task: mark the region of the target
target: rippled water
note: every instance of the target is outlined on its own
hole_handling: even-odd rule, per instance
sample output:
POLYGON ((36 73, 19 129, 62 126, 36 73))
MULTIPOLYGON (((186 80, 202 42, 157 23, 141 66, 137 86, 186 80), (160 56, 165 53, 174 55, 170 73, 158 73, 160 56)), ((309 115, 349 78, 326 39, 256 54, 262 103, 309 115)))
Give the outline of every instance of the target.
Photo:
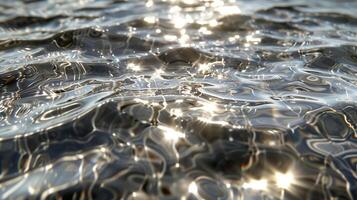
POLYGON ((0 6, 0 199, 255 199, 357 199, 357 1, 269 0, 126 0, 49 0, 45 1, 27 0, 19 1, 2 0, 0 6))

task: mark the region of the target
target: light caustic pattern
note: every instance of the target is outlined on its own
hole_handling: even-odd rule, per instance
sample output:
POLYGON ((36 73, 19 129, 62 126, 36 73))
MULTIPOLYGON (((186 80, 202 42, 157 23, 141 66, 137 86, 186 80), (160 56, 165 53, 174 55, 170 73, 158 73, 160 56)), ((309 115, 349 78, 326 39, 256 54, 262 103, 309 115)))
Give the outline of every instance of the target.
POLYGON ((357 30, 356 1, 260 0, 133 0, 128 1, 108 0, 96 1, 92 0, 6 1, 0 2, 0 179, 0 199, 248 199, 357 199, 356 161, 357 87, 357 30))

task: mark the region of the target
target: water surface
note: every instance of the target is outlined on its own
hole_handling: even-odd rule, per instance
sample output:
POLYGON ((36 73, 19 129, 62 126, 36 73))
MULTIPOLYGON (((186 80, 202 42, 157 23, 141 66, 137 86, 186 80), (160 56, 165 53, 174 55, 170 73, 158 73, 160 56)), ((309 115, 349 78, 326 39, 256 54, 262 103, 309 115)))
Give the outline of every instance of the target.
POLYGON ((269 0, 103 0, 99 1, 89 0, 27 0, 19 1, 2 0, 0 6, 0 199, 240 199, 244 200, 275 199, 293 200, 298 199, 357 199, 357 12, 357 1, 351 0, 269 0))

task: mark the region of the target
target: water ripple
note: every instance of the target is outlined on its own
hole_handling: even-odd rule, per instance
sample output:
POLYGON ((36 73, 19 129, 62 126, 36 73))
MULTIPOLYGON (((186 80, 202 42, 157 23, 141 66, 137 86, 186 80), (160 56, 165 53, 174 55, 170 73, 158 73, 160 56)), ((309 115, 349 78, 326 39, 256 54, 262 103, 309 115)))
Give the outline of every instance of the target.
POLYGON ((277 0, 272 1, 220 0, 149 0, 143 1, 95 0, 68 1, 64 0, 40 1, 35 0, 13 1, 3 0, 0 6, 0 199, 238 199, 357 199, 356 148, 357 107, 356 102, 357 28, 356 1, 350 0, 337 1, 277 0))

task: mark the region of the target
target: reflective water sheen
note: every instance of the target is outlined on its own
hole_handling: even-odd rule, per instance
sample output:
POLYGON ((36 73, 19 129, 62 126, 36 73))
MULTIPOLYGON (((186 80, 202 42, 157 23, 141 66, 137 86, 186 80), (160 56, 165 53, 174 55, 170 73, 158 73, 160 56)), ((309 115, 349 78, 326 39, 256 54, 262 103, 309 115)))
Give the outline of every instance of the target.
POLYGON ((294 200, 299 199, 357 199, 357 1, 353 0, 148 0, 46 0, 2 0, 0 7, 0 199, 239 199, 243 200, 276 199, 294 200))

